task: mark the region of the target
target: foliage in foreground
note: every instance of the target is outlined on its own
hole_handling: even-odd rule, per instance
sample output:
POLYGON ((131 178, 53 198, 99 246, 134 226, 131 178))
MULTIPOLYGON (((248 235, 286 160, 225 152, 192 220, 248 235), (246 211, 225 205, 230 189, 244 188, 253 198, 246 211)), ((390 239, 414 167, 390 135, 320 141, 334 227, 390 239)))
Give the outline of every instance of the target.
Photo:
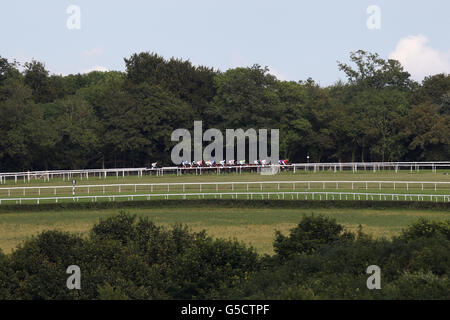
POLYGON ((46 231, 26 241, 8 256, 0 252, 0 299, 249 299, 450 299, 450 221, 434 222, 419 220, 391 241, 385 239, 375 240, 361 231, 350 233, 334 220, 321 216, 305 216, 288 236, 276 231, 273 256, 259 256, 254 250, 235 240, 213 239, 204 232, 191 232, 186 226, 178 225, 168 228, 158 226, 146 218, 138 218, 122 212, 115 216, 101 221, 93 227, 88 237, 56 231, 46 231), (367 277, 366 270, 369 265, 378 265, 381 269, 381 290, 369 290, 366 285, 367 277), (69 290, 65 284, 69 275, 65 272, 69 265, 78 265, 81 270, 81 290, 69 290))

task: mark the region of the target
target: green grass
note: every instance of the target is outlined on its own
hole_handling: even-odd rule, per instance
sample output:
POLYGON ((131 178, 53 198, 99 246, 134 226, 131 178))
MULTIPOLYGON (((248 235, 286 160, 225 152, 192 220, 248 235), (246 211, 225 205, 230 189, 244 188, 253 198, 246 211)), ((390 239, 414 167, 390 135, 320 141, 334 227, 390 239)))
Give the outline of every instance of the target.
MULTIPOLYGON (((444 210, 416 209, 388 209, 320 208, 248 208, 236 206, 207 206, 190 206, 185 208, 177 206, 160 206, 152 208, 128 208, 127 212, 141 216, 147 216, 157 224, 168 226, 178 223, 186 224, 196 231, 205 229, 211 236, 221 238, 236 238, 254 247, 261 253, 271 254, 275 229, 286 233, 298 223, 303 215, 316 214, 321 214, 332 217, 349 229, 355 231, 360 223, 364 231, 371 234, 375 237, 391 237, 398 234, 405 228, 420 217, 439 220, 450 218, 450 213, 444 210)), ((0 248, 5 252, 9 252, 20 243, 29 237, 42 231, 55 229, 73 232, 86 236, 90 228, 101 219, 118 213, 120 209, 94 209, 86 210, 68 209, 59 211, 51 210, 26 212, 28 211, 4 212, 0 214, 0 248)))
MULTIPOLYGON (((296 225, 304 214, 322 214, 336 218, 338 222, 353 230, 361 223, 366 231, 376 237, 392 237, 420 217, 435 219, 449 218, 448 204, 436 203, 366 201, 331 201, 327 202, 287 201, 213 202, 204 202, 192 200, 187 202, 167 201, 153 201, 126 203, 122 199, 119 203, 107 202, 90 204, 86 200, 78 204, 68 199, 69 203, 33 206, 29 205, 5 206, 3 201, 0 207, 0 247, 7 253, 25 239, 44 230, 56 229, 79 233, 83 235, 100 219, 116 213, 123 207, 131 213, 148 216, 157 223, 168 226, 177 223, 186 223, 194 230, 206 229, 211 236, 225 238, 236 238, 254 246, 261 253, 272 253, 272 245, 275 228, 285 233, 296 225)), ((222 174, 145 176, 139 179, 135 176, 84 179, 77 178, 77 185, 90 184, 178 183, 201 182, 291 181, 332 180, 365 181, 450 181, 449 171, 439 171, 435 173, 428 171, 379 171, 339 172, 328 171, 315 173, 298 170, 296 174, 283 172, 272 176, 246 173, 242 174, 222 174)), ((405 186, 397 186, 395 191, 392 185, 385 185, 380 191, 377 184, 369 185, 368 190, 363 183, 355 184, 353 191, 349 186, 341 186, 337 191, 334 185, 327 185, 322 190, 322 183, 314 185, 308 190, 306 186, 297 185, 295 191, 342 192, 376 193, 449 194, 450 186, 441 186, 436 190, 431 186, 425 186, 425 191, 418 185, 407 190, 405 186)), ((28 184, 19 179, 17 184, 10 180, 0 187, 71 185, 71 181, 53 179, 48 182, 33 180, 28 184)), ((203 192, 215 192, 215 185, 201 187, 203 192)), ((277 185, 266 185, 265 191, 269 192, 278 191, 277 185)), ((71 196, 71 188, 61 192, 57 192, 57 196, 71 196)), ((234 186, 234 192, 246 192, 246 186, 234 186)), ((185 192, 199 192, 198 186, 186 187, 185 192)), ((280 191, 292 191, 292 185, 281 185, 280 191)), ((103 190, 90 190, 89 195, 103 195, 103 190)), ((181 187, 171 187, 170 193, 182 193, 181 187)), ((119 194, 116 189, 105 190, 105 195, 119 194)), ((158 193, 167 192, 166 186, 152 190, 158 193)), ((137 188, 137 193, 150 193, 148 188, 137 188)), ((218 189, 223 192, 231 192, 231 185, 218 189)), ((10 197, 24 197, 22 192, 13 192, 10 197)), ((41 192, 41 196, 54 196, 53 191, 41 192)), ((134 186, 120 193, 134 194, 134 186)), ((35 190, 25 196, 36 197, 39 193, 35 190)), ((255 192, 260 191, 259 184, 248 190, 255 192)), ((87 195, 87 191, 79 189, 76 195, 87 195)), ((5 198, 8 194, 0 190, 0 197, 5 198)))
MULTIPOLYGON (((96 177, 86 178, 75 177, 77 185, 88 184, 104 184, 127 183, 131 184, 138 183, 197 182, 219 182, 242 181, 276 181, 313 180, 352 180, 359 181, 363 180, 416 181, 450 181, 450 170, 439 170, 435 173, 428 170, 415 171, 411 172, 407 170, 400 171, 396 173, 390 170, 386 170, 374 172, 370 171, 361 171, 354 173, 347 171, 339 172, 322 171, 315 173, 311 171, 306 171, 298 170, 295 174, 291 172, 282 172, 276 175, 262 175, 254 173, 244 173, 240 174, 232 173, 226 173, 218 175, 214 173, 208 173, 200 175, 188 174, 177 176, 173 174, 168 174, 163 176, 149 175, 144 175, 141 179, 136 176, 115 177, 109 176, 105 179, 96 177)), ((14 179, 7 180, 5 184, 0 185, 4 187, 11 186, 68 185, 72 186, 72 179, 64 181, 58 177, 45 182, 41 179, 28 182, 18 179, 17 183, 14 183, 14 179)))
MULTIPOLYGON (((217 175, 213 174, 203 175, 163 176, 165 177, 146 176, 142 178, 130 177, 115 179, 99 179, 78 181, 76 192, 77 196, 96 195, 141 194, 153 193, 226 192, 232 191, 241 192, 247 191, 247 184, 236 184, 232 186, 230 182, 257 182, 248 186, 248 191, 255 192, 264 191, 268 192, 287 191, 346 192, 412 194, 450 194, 450 175, 439 173, 422 172, 418 173, 401 172, 397 174, 390 172, 380 172, 359 173, 339 172, 335 173, 323 172, 314 174, 296 173, 284 173, 272 176, 264 176, 257 174, 245 174, 239 175, 233 174, 217 175), (193 185, 151 186, 134 186, 133 183, 215 183, 230 183, 225 185, 216 184, 202 185, 197 184, 193 185), (259 184, 258 182, 283 181, 329 181, 354 181, 352 190, 352 183, 317 182, 313 183, 299 182, 294 185, 290 183, 259 184), (406 185, 400 181, 434 181, 449 182, 449 184, 436 185, 419 183, 406 185), (383 181, 398 181, 394 187, 394 183, 387 183, 381 184, 374 182, 366 184, 360 180, 383 181), (107 187, 95 187, 98 184, 111 184, 107 187), (128 186, 114 186, 118 183, 132 184, 128 186), (82 187, 87 183, 93 187, 82 187)), ((0 186, 0 197, 4 198, 13 197, 39 197, 72 196, 72 187, 71 183, 52 180, 48 182, 33 181, 28 184, 6 185, 0 186), (9 187, 47 187, 64 185, 68 188, 58 189, 50 189, 5 190, 9 187)))

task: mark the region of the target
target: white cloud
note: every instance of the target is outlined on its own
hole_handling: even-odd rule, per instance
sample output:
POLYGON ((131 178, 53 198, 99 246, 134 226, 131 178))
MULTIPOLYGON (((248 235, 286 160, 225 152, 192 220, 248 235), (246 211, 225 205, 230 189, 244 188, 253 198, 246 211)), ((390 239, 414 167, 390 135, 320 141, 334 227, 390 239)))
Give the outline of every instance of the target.
POLYGON ((439 73, 450 73, 450 50, 443 52, 433 48, 428 44, 429 40, 424 35, 420 35, 413 36, 413 35, 400 39, 394 51, 389 56, 390 59, 398 60, 411 75, 413 79, 420 81, 426 76, 427 76, 439 73))
POLYGON ((105 72, 109 71, 109 69, 105 67, 101 66, 94 66, 88 69, 83 70, 79 73, 88 73, 94 71, 98 71, 105 72))
MULTIPOLYGON (((249 67, 253 64, 249 64, 246 58, 240 54, 236 52, 235 51, 232 55, 230 60, 231 68, 245 67, 249 67)), ((269 70, 269 73, 274 76, 279 80, 284 81, 290 81, 290 80, 289 76, 284 73, 280 72, 279 70, 272 66, 268 66, 269 70)))
POLYGON ((82 56, 88 57, 93 56, 99 56, 103 54, 103 49, 101 48, 92 48, 94 49, 84 51, 82 52, 82 56))
POLYGON ((281 72, 280 72, 272 66, 269 66, 269 73, 273 75, 279 80, 284 81, 288 81, 290 80, 288 76, 285 74, 281 72))

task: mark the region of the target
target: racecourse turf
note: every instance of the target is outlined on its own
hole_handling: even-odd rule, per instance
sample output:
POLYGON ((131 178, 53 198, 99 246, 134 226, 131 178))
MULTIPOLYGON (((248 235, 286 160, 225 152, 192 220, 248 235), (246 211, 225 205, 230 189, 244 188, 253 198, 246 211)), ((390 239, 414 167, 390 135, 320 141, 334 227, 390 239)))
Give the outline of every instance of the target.
MULTIPOLYGON (((364 231, 378 238, 383 237, 389 238, 399 234, 401 230, 421 217, 438 220, 450 219, 450 213, 447 209, 361 208, 316 207, 312 208, 298 207, 259 207, 223 206, 219 205, 193 206, 186 207, 180 206, 132 207, 125 209, 130 213, 148 217, 156 223, 167 226, 177 223, 187 224, 192 230, 197 231, 205 229, 210 236, 221 238, 236 238, 254 247, 261 253, 271 254, 275 229, 286 233, 298 223, 303 215, 320 214, 332 217, 351 230, 356 230, 361 224, 364 231)), ((173 175, 137 177, 133 176, 83 179, 77 177, 77 185, 89 184, 181 183, 202 182, 285 181, 337 180, 356 181, 450 181, 449 171, 414 171, 404 170, 397 173, 393 171, 359 171, 359 173, 323 171, 317 173, 298 171, 294 174, 284 172, 271 176, 247 173, 241 174, 205 174, 199 175, 191 174, 179 176, 173 175)), ((119 213, 119 208, 94 208, 87 210, 72 208, 57 210, 25 210, 19 205, 12 210, 0 211, 0 248, 5 252, 11 252, 15 247, 26 239, 44 230, 56 229, 78 233, 86 236, 91 227, 100 219, 119 213)), ((71 185, 72 181, 62 181, 62 179, 53 179, 49 181, 33 180, 29 183, 18 180, 17 184, 10 180, 1 187, 42 186, 71 185)), ((437 190, 429 189, 422 190, 417 186, 407 190, 403 187, 397 187, 395 193, 417 193, 450 194, 448 186, 437 190)), ((391 193, 395 190, 388 186, 379 191, 376 185, 370 186, 367 191, 362 183, 352 192, 376 192, 391 193)), ((328 185, 325 190, 319 185, 307 191, 337 191, 332 185, 328 185)), ((274 185, 264 191, 277 191, 274 185)), ((306 191, 304 187, 298 186, 296 191, 306 191)), ((118 191, 110 190, 106 194, 118 194, 118 191)), ((292 191, 287 186, 280 191, 292 191)), ((26 196, 37 196, 32 191, 26 196)), ((350 191, 347 187, 338 191, 350 191)), ((175 194, 181 190, 171 189, 175 194)), ((89 193, 100 194, 99 190, 89 193)), ((199 192, 193 189, 185 191, 199 192)), ((79 195, 86 194, 80 190, 79 195)))
MULTIPOLYGON (((360 223, 365 232, 377 238, 384 237, 389 238, 399 234, 401 230, 421 217, 437 220, 450 219, 450 212, 442 210, 418 209, 365 209, 341 208, 337 209, 323 208, 254 208, 205 206, 184 208, 171 206, 166 208, 130 208, 125 210, 129 213, 148 217, 159 225, 170 226, 177 223, 186 224, 195 231, 206 230, 209 235, 218 238, 236 238, 255 248, 258 252, 270 254, 274 252, 272 246, 275 229, 286 233, 298 223, 303 215, 320 214, 335 218, 340 223, 351 230, 356 231, 360 223)), ((6 253, 31 236, 45 230, 56 230, 68 231, 81 234, 86 236, 91 227, 99 220, 118 213, 119 209, 90 210, 36 211, 22 211, 0 213, 0 248, 6 253)))

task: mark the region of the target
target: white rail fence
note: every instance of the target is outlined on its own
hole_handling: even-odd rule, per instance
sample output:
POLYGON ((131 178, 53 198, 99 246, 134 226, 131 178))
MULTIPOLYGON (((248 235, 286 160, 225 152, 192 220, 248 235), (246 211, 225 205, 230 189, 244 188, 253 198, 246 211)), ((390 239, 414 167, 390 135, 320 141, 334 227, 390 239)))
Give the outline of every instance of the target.
POLYGON ((55 178, 62 178, 63 181, 68 181, 76 178, 89 180, 89 178, 96 178, 100 179, 110 177, 112 176, 117 178, 121 177, 123 178, 127 175, 134 175, 141 178, 148 169, 148 168, 143 167, 141 168, 125 168, 103 169, 92 169, 70 170, 33 171, 21 172, 12 172, 0 173, 0 183, 6 183, 6 180, 14 180, 15 184, 22 178, 24 183, 33 180, 39 180, 48 181, 55 178))
POLYGON ((450 202, 450 195, 412 194, 349 193, 350 192, 244 192, 242 193, 236 192, 212 193, 156 194, 107 195, 87 196, 61 197, 16 198, 0 198, 0 204, 20 204, 32 202, 39 204, 43 202, 53 202, 57 203, 61 201, 78 202, 81 200, 89 200, 94 203, 100 200, 116 201, 116 199, 129 200, 127 201, 142 200, 163 199, 167 200, 172 199, 193 199, 191 198, 205 199, 266 200, 355 200, 378 201, 420 201, 443 202, 450 202))
POLYGON ((148 169, 146 171, 157 175, 172 174, 179 175, 189 173, 199 175, 203 173, 212 173, 220 174, 224 172, 234 172, 240 174, 244 172, 254 171, 260 173, 262 169, 273 168, 277 168, 284 171, 291 171, 295 173, 298 171, 311 171, 315 173, 322 171, 334 172, 351 170, 354 174, 360 171, 371 171, 376 172, 382 170, 394 170, 396 173, 400 170, 418 171, 426 169, 431 170, 434 174, 439 169, 450 169, 450 161, 439 161, 435 162, 357 162, 335 163, 300 163, 285 165, 259 165, 227 166, 223 167, 219 166, 215 167, 168 167, 148 169))
POLYGON ((33 171, 0 173, 0 183, 6 183, 7 180, 13 180, 16 184, 21 178, 25 182, 38 179, 45 181, 55 178, 62 178, 64 181, 76 178, 83 179, 96 178, 100 179, 110 177, 123 178, 127 175, 134 175, 141 178, 144 174, 162 175, 167 174, 175 174, 179 175, 188 173, 192 174, 213 173, 220 174, 226 172, 242 173, 252 171, 261 172, 262 169, 273 167, 295 172, 300 170, 316 172, 323 171, 331 171, 335 172, 339 171, 350 170, 355 173, 361 170, 365 171, 370 170, 374 172, 381 170, 393 170, 397 172, 400 170, 418 171, 423 170, 430 170, 434 172, 439 169, 450 169, 450 161, 433 161, 431 162, 354 162, 332 163, 299 163, 287 165, 245 165, 206 167, 190 167, 134 168, 89 169, 69 170, 33 171))
POLYGON ((24 196, 36 193, 40 196, 43 193, 53 193, 54 196, 58 193, 83 193, 116 193, 129 192, 134 189, 135 193, 144 189, 151 192, 157 192, 167 188, 167 192, 175 191, 174 189, 184 192, 188 189, 195 189, 200 192, 213 189, 217 192, 224 189, 236 190, 234 189, 244 188, 248 191, 257 187, 261 192, 268 188, 280 190, 289 188, 294 191, 297 189, 352 189, 379 189, 377 190, 388 189, 392 190, 404 189, 408 191, 412 189, 427 190, 450 190, 450 181, 368 181, 352 181, 322 180, 316 180, 314 181, 258 181, 244 182, 240 181, 230 182, 201 182, 179 183, 154 183, 132 184, 104 184, 49 186, 8 187, 0 187, 0 194, 8 194, 9 197, 14 194, 20 193, 24 196))

